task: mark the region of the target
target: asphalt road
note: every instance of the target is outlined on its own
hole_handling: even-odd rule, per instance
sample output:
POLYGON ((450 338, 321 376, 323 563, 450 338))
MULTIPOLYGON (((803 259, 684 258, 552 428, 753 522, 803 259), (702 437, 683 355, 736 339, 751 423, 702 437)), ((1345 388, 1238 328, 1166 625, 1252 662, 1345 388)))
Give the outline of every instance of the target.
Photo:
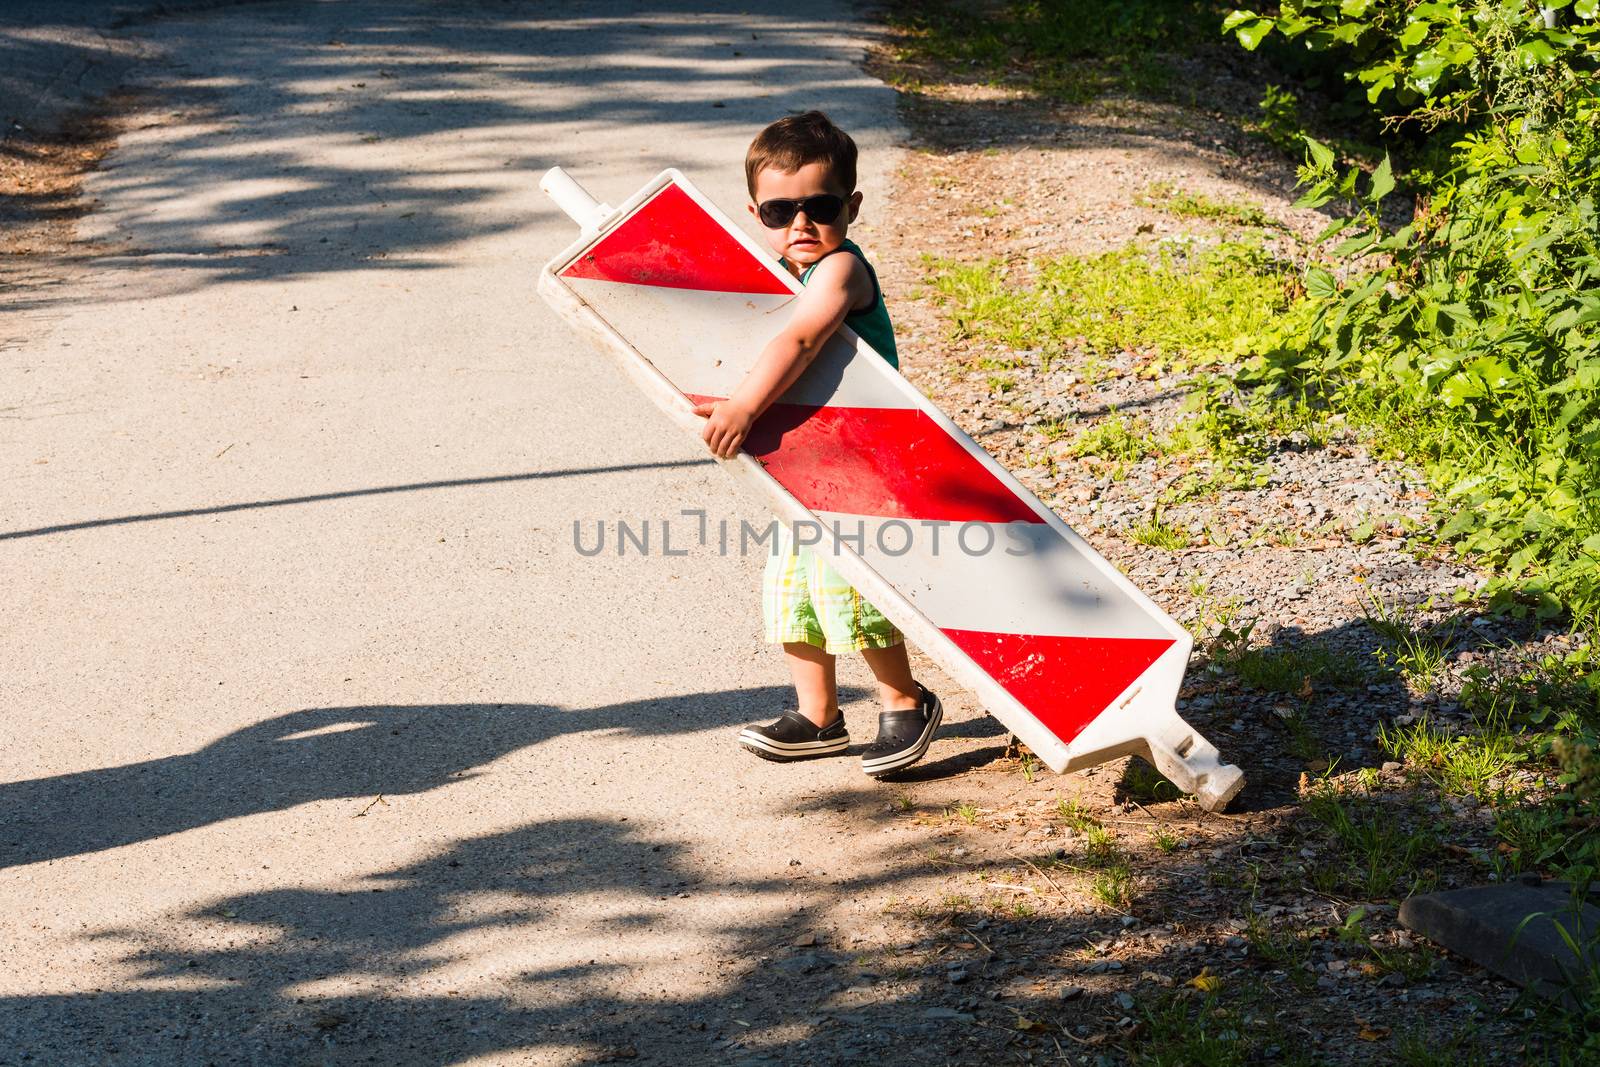
MULTIPOLYGON (((743 208, 742 151, 758 127, 789 110, 821 105, 861 141, 869 224, 896 163, 893 94, 858 67, 869 31, 847 5, 441 2, 179 4, 158 18, 115 3, 141 110, 86 192, 98 209, 79 230, 94 254, 46 288, 6 295, 8 348, 0 353, 0 723, 0 1063, 570 1063, 631 1047, 649 1063, 728 1062, 763 1048, 786 1063, 809 1059, 828 1028, 757 965, 761 953, 809 928, 867 923, 918 852, 842 811, 881 809, 885 794, 846 759, 787 769, 749 759, 732 742, 738 725, 774 715, 789 697, 779 656, 759 642, 758 558, 580 556, 571 546, 573 521, 670 519, 686 507, 763 521, 710 460, 548 312, 533 293, 536 270, 575 230, 536 189, 541 171, 557 163, 614 203, 665 165, 681 167, 723 206, 743 208)), ((860 664, 847 666, 852 724, 869 741, 874 711, 860 664)))

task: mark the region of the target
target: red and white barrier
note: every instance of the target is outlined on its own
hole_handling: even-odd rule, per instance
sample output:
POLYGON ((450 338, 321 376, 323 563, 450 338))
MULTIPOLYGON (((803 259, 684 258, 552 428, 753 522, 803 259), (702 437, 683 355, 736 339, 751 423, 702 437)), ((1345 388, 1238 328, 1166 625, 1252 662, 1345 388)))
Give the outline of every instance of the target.
MULTIPOLYGON (((725 465, 803 538, 821 535, 812 547, 1057 773, 1132 753, 1143 755, 1209 809, 1220 809, 1243 787, 1243 774, 1176 714, 1175 701, 1192 645, 1190 636, 846 327, 841 329, 792 388, 758 420, 740 456, 725 465)), ((665 171, 617 210, 597 203, 557 167, 540 184, 582 228, 577 242, 550 262, 541 274, 539 292, 552 307, 611 353, 659 406, 698 438, 704 420, 692 414, 694 403, 728 397, 783 322, 800 284, 676 171, 665 171)))

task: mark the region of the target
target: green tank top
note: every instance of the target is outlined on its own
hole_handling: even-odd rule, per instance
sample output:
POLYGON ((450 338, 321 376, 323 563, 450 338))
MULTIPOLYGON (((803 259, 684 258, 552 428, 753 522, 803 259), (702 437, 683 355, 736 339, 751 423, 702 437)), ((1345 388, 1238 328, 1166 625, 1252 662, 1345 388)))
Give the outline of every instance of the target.
MULTIPOLYGON (((898 369, 898 356, 893 327, 886 308, 875 271, 858 246, 846 238, 839 251, 846 251, 856 256, 866 268, 873 286, 873 301, 867 308, 848 313, 844 322, 885 359, 891 367, 898 369)), ((805 284, 817 264, 813 264, 800 275, 801 284, 805 284)))

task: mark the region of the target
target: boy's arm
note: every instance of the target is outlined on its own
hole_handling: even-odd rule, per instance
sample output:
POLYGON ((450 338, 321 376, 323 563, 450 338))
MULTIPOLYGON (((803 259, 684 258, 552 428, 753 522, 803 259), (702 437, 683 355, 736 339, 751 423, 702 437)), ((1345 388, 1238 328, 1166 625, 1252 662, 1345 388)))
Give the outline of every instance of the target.
POLYGON ((857 256, 838 252, 820 262, 797 301, 796 310, 786 327, 766 345, 756 362, 729 399, 696 406, 695 413, 708 418, 701 435, 715 455, 726 459, 736 456, 754 421, 802 374, 852 310, 873 298, 871 279, 857 256))

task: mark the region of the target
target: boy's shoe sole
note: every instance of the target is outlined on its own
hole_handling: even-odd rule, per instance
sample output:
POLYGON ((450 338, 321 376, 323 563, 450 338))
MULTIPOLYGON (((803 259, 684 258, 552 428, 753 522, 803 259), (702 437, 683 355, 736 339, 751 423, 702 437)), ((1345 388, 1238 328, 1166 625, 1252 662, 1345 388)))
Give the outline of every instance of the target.
POLYGON ((796 712, 790 711, 775 722, 766 726, 745 727, 738 736, 740 746, 760 758, 777 762, 789 762, 817 758, 844 752, 849 746, 849 737, 843 726, 843 717, 820 730, 796 712))
MULTIPOLYGON (((907 716, 922 712, 924 707, 931 704, 926 713, 926 719, 915 737, 907 746, 879 755, 864 754, 862 758, 862 769, 867 775, 875 778, 890 774, 918 762, 925 754, 935 733, 942 721, 942 704, 937 696, 922 686, 923 704, 913 711, 889 714, 907 716)), ((886 725, 891 727, 889 733, 893 734, 893 720, 880 713, 880 739, 884 734, 886 725)), ((874 742, 868 752, 877 747, 881 742, 874 742)))

